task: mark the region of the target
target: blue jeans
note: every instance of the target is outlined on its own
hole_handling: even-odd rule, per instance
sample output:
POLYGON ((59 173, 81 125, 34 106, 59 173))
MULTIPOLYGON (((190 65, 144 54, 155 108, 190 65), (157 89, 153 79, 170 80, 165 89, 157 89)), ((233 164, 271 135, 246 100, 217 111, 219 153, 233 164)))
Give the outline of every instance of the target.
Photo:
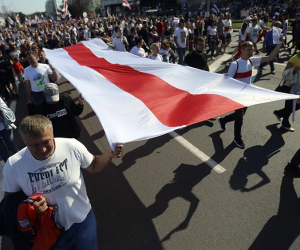
POLYGON ((186 48, 177 48, 176 51, 177 49, 177 53, 179 57, 179 61, 178 64, 182 65, 183 63, 183 58, 185 54, 186 48))
POLYGON ((11 152, 16 153, 18 152, 18 149, 13 139, 13 129, 8 130, 4 129, 0 131, 0 135, 2 139, 2 141, 0 138, 0 154, 4 162, 6 162, 9 157, 8 150, 7 152, 7 148, 11 151, 11 152), (5 143, 4 145, 4 141, 5 143))
MULTIPOLYGON (((272 61, 270 61, 262 64, 261 63, 259 67, 261 68, 265 66, 269 63, 270 65, 271 71, 275 70, 274 63, 273 59, 272 61)), ((266 48, 267 56, 271 54, 271 53, 275 48, 277 46, 272 46, 266 45, 266 48)))
POLYGON ((57 246, 57 249, 62 250, 68 250, 66 249, 74 250, 76 249, 81 250, 85 249, 92 250, 98 250, 97 237, 97 225, 95 216, 92 209, 91 209, 86 218, 83 222, 79 223, 74 223, 69 229, 65 231, 62 237, 57 246))

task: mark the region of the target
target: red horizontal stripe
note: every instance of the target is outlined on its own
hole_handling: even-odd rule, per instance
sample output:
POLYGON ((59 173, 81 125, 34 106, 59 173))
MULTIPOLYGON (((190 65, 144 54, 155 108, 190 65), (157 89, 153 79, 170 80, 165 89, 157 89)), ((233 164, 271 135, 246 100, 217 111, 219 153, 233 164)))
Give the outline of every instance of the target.
POLYGON ((253 76, 252 75, 252 70, 249 70, 251 71, 241 73, 237 73, 235 77, 236 78, 245 78, 253 76))
POLYGON ((125 65, 113 64, 103 58, 99 58, 93 54, 91 50, 82 44, 70 46, 64 48, 69 54, 79 65, 86 66, 96 71, 102 75, 112 83, 142 101, 163 125, 173 127, 194 124, 225 113, 244 107, 244 106, 228 98, 219 95, 211 94, 205 94, 193 95, 186 91, 178 89, 172 86, 165 81, 154 75, 141 72, 125 65))

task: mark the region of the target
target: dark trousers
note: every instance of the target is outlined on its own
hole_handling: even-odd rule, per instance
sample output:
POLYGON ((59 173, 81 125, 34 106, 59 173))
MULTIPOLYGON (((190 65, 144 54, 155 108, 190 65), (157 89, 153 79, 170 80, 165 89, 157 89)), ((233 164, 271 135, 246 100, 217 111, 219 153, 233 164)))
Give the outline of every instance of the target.
MULTIPOLYGON (((270 65, 271 71, 275 70, 274 63, 273 59, 272 61, 270 61, 262 64, 261 63, 259 67, 261 68, 265 66, 269 63, 270 65)), ((271 53, 275 48, 277 46, 270 46, 266 45, 266 48, 267 56, 271 54, 271 53)), ((278 59, 278 54, 277 57, 278 59)))
MULTIPOLYGON (((281 118, 283 118, 282 122, 282 126, 285 127, 291 127, 291 124, 289 122, 289 118, 292 113, 293 109, 293 100, 286 100, 285 103, 285 105, 283 109, 276 111, 275 110, 276 115, 277 115, 281 118)), ((296 110, 299 110, 300 108, 300 104, 296 104, 296 110)))
POLYGON ((243 123, 243 116, 245 115, 247 108, 247 107, 233 111, 235 112, 228 115, 223 118, 222 119, 222 123, 223 121, 225 125, 228 122, 234 121, 234 137, 238 139, 242 138, 241 131, 241 130, 243 123))

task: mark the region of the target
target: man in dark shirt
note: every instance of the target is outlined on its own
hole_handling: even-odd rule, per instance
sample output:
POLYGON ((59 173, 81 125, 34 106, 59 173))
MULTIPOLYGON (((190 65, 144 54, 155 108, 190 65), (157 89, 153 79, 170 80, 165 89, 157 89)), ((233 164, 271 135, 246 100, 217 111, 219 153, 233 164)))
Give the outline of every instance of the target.
POLYGON ((136 29, 137 28, 133 27, 131 29, 131 33, 128 37, 127 35, 127 40, 129 44, 129 51, 135 46, 137 45, 136 42, 138 38, 138 36, 136 34, 136 29))
POLYGON ((78 103, 77 105, 69 95, 59 94, 58 86, 54 83, 47 83, 44 89, 44 92, 46 99, 36 105, 31 103, 27 103, 27 107, 29 115, 41 114, 45 116, 50 119, 53 125, 53 129, 54 137, 72 138, 79 139, 81 130, 74 116, 78 116, 82 113, 84 106, 84 100, 80 94, 78 103))
POLYGON ((187 55, 186 56, 184 60, 184 65, 207 71, 209 71, 209 68, 207 62, 207 55, 204 51, 203 53, 205 46, 205 42, 204 38, 200 37, 198 37, 195 42, 195 50, 191 52, 187 55))
POLYGON ((139 36, 142 40, 143 39, 147 46, 149 46, 149 33, 147 29, 147 21, 143 21, 143 26, 141 30, 139 32, 139 36))

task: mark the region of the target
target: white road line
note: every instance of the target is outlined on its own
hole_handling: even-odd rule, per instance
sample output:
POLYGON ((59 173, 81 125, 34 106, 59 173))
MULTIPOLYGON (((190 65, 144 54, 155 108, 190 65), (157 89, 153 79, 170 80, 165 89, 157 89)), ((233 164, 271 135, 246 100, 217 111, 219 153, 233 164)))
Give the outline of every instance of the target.
POLYGON ((230 59, 231 59, 232 55, 230 54, 223 54, 222 56, 211 64, 209 66, 210 72, 214 72, 222 65, 227 61, 230 59))
POLYGON ((227 170, 217 163, 212 159, 197 148, 181 136, 175 132, 174 131, 169 133, 169 135, 172 137, 184 147, 188 150, 198 158, 206 164, 216 172, 220 174, 226 171, 227 170))
MULTIPOLYGON (((199 159, 206 164, 216 172, 220 174, 226 171, 225 167, 224 169, 223 167, 197 148, 192 144, 177 133, 174 131, 168 134, 172 137, 179 143, 198 158, 199 159)), ((209 66, 210 70, 210 72, 214 72, 225 62, 230 59, 231 59, 231 55, 229 54, 224 54, 224 55, 214 62, 209 66)))

